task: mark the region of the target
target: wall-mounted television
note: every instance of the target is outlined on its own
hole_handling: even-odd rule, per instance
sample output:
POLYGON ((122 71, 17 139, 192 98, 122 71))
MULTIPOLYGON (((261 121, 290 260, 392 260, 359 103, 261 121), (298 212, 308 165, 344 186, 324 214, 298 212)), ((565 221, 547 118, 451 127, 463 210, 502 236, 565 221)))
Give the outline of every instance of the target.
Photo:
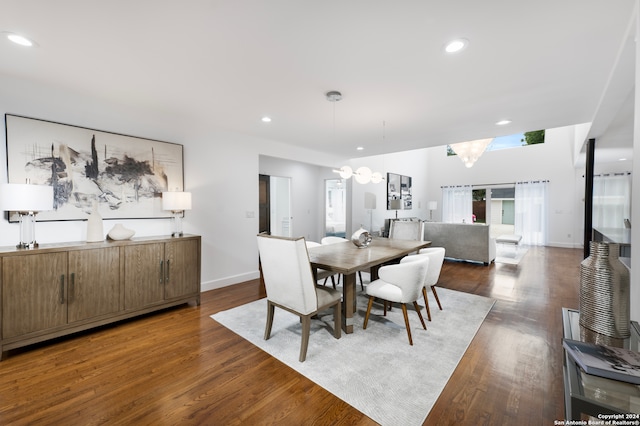
POLYGON ((412 209, 412 179, 411 177, 393 173, 387 173, 387 210, 408 210, 412 209))

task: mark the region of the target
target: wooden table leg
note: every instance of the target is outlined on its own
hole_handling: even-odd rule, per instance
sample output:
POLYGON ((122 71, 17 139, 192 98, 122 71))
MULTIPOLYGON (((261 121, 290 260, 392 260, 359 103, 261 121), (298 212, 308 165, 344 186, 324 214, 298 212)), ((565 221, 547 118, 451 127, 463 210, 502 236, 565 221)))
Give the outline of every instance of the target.
POLYGON ((356 273, 352 273, 350 274, 344 275, 343 288, 342 313, 342 325, 344 332, 348 334, 353 333, 354 316, 356 309, 356 273))

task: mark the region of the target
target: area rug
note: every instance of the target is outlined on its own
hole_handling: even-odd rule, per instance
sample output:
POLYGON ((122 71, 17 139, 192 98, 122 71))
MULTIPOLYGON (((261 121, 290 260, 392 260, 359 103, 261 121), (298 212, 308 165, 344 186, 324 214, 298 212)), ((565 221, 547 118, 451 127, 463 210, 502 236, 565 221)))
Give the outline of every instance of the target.
POLYGON ((381 425, 421 425, 437 399, 495 301, 488 298, 441 288, 437 289, 444 310, 439 311, 434 300, 430 300, 432 321, 428 322, 422 308, 428 330, 423 329, 415 312, 412 308, 409 313, 414 346, 409 345, 401 309, 397 306, 383 318, 381 304, 374 304, 367 328, 362 329, 367 300, 366 295, 358 294, 358 311, 355 317, 354 332, 335 339, 332 333, 332 316, 329 311, 318 320, 312 321, 311 332, 306 361, 301 363, 298 359, 301 340, 301 328, 298 316, 276 308, 271 338, 265 341, 263 337, 266 318, 266 298, 239 307, 212 315, 214 319, 354 407, 381 425))
POLYGON ((497 244, 496 253, 496 258, 494 262, 514 265, 518 265, 523 258, 527 254, 528 250, 527 246, 508 244, 497 244))

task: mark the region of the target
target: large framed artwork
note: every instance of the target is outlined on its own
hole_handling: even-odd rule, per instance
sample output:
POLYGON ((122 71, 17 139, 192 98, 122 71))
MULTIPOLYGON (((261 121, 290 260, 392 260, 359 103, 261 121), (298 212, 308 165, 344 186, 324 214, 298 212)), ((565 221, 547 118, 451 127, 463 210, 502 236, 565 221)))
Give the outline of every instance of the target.
MULTIPOLYGON (((9 114, 5 115, 8 182, 50 185, 54 190, 54 211, 39 212, 37 220, 86 220, 95 200, 101 215, 104 219, 164 218, 171 217, 171 212, 162 210, 162 191, 184 191, 183 166, 183 145, 159 141, 9 114)), ((10 222, 18 219, 10 216, 10 222)))
POLYGON ((412 178, 408 176, 405 176, 393 173, 387 173, 387 210, 407 210, 412 209, 412 178))

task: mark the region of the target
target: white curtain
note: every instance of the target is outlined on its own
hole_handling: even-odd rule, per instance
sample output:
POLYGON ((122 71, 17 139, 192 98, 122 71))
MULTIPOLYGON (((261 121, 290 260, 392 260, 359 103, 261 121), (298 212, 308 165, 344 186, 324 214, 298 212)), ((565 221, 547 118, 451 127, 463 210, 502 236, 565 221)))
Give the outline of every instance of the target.
POLYGON ((472 186, 468 185, 463 186, 442 187, 443 208, 442 215, 442 221, 450 223, 462 223, 460 222, 472 223, 473 208, 472 193, 472 186))
POLYGON ((594 176, 593 187, 592 227, 597 228, 620 228, 624 226, 624 219, 630 219, 631 201, 631 177, 630 173, 615 174, 594 176))
POLYGON ((542 246, 547 244, 547 189, 548 181, 532 181, 530 182, 517 182, 515 188, 515 233, 522 236, 522 244, 527 245, 533 245, 542 246))

